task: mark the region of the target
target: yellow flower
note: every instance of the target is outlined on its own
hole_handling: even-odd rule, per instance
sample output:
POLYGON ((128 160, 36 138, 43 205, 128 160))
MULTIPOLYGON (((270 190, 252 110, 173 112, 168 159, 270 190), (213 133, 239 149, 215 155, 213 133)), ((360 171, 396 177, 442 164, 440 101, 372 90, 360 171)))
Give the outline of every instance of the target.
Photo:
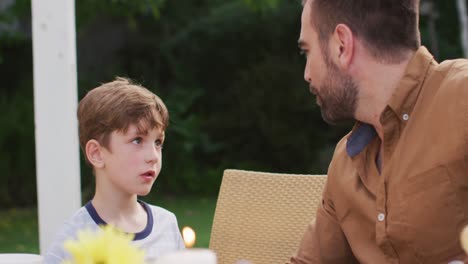
POLYGON ((144 252, 131 244, 134 235, 125 234, 115 229, 113 226, 108 225, 101 228, 96 232, 89 230, 83 230, 78 232, 78 240, 65 240, 64 248, 71 254, 72 259, 63 263, 64 264, 125 264, 129 263, 136 264, 144 264, 144 252))

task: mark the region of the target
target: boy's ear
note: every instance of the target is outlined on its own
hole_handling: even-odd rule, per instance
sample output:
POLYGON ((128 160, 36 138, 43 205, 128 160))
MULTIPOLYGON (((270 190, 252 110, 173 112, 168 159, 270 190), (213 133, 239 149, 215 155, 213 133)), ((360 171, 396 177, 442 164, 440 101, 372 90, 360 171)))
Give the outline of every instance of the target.
POLYGON ((103 168, 104 166, 104 162, 102 152, 102 148, 103 148, 97 140, 92 139, 87 142, 87 143, 85 147, 86 155, 87 158, 94 168, 103 168))

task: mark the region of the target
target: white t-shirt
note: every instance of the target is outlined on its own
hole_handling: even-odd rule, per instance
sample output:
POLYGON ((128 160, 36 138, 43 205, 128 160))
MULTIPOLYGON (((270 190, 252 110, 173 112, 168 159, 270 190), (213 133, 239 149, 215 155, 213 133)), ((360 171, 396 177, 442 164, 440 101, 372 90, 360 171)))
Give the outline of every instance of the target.
MULTIPOLYGON (((171 212, 161 207, 150 205, 144 202, 139 201, 141 205, 145 208, 148 217, 145 229, 136 234, 132 243, 145 251, 145 261, 150 263, 159 257, 168 253, 185 248, 178 226, 175 215, 171 212)), ((107 224, 97 213, 91 202, 89 202, 77 211, 64 225, 58 234, 44 257, 44 264, 60 264, 70 256, 63 247, 64 242, 69 239, 76 239, 78 230, 95 230, 99 228, 99 225, 105 225, 107 224)))

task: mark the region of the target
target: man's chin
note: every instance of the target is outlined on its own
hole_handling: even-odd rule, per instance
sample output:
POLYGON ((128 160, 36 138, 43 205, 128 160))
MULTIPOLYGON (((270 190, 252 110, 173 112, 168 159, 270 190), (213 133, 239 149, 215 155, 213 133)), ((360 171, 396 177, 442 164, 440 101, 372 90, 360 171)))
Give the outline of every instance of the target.
POLYGON ((332 125, 337 125, 350 122, 355 120, 354 117, 347 117, 343 116, 339 117, 327 115, 323 110, 321 112, 322 118, 327 124, 332 125))
POLYGON ((337 125, 336 121, 329 118, 322 113, 322 118, 327 124, 332 125, 337 125))
POLYGON ((316 96, 316 103, 320 108, 322 105, 320 98, 321 97, 316 96))

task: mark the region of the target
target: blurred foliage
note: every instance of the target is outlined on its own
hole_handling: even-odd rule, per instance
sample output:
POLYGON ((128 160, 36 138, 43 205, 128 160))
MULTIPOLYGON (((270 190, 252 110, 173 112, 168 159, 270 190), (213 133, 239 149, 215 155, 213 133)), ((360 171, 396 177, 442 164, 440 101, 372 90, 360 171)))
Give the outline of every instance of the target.
POLYGON ((77 9, 76 7, 77 26, 79 29, 91 25, 93 21, 103 15, 113 17, 117 19, 125 19, 130 27, 133 28, 137 27, 138 22, 137 21, 139 16, 148 16, 156 19, 160 17, 160 9, 167 0, 142 0, 138 1, 130 0, 102 0, 98 1, 92 0, 82 0, 76 1, 77 9))
POLYGON ((281 1, 279 0, 243 0, 246 5, 252 9, 256 11, 265 11, 272 10, 276 9, 279 5, 281 1))
POLYGON ((0 122, 1 126, 0 133, 0 171, 2 176, 0 178, 0 206, 4 208, 6 206, 25 206, 30 204, 35 201, 36 189, 35 182, 35 154, 33 102, 32 77, 32 61, 31 42, 20 38, 5 36, 0 43, 0 53, 2 58, 0 65, 0 70, 2 77, 2 84, 0 90, 0 122))
MULTIPOLYGON (((298 55, 296 42, 300 28, 301 1, 257 0, 182 0, 176 1, 154 0, 137 1, 127 0, 79 0, 76 5, 79 99, 92 88, 117 76, 128 76, 160 95, 169 108, 171 120, 164 149, 164 161, 163 170, 156 183, 154 193, 216 195, 224 169, 231 168, 296 173, 325 173, 336 142, 349 130, 350 124, 334 127, 325 124, 303 78, 304 59, 298 55)), ((0 169, 2 173, 0 188, 0 207, 35 205, 36 198, 35 175, 31 34, 30 29, 30 0, 17 0, 12 6, 0 12, 0 72, 3 82, 0 91, 1 128, 0 133, 0 169)), ((460 56, 459 35, 454 1, 440 1, 435 3, 440 13, 437 25, 440 54, 439 60, 460 56)), ((93 193, 93 175, 82 159, 82 186, 84 199, 89 199, 93 193)), ((423 43, 430 46, 426 28, 427 21, 422 16, 421 25, 423 43)))

